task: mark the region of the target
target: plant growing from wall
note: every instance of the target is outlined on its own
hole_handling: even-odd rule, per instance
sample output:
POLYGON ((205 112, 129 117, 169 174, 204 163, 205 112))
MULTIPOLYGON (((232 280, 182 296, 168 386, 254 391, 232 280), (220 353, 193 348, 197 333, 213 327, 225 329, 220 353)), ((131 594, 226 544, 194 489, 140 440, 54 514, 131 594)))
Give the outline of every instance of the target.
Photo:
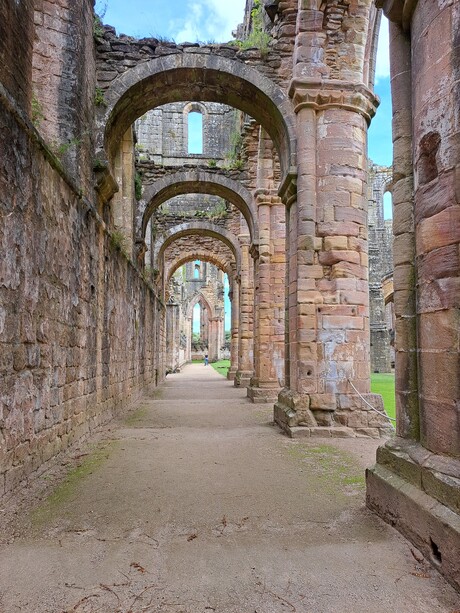
POLYGON ((137 171, 135 174, 134 178, 134 182, 135 196, 138 201, 142 198, 142 177, 141 173, 137 171))
POLYGON ((81 139, 77 138, 72 138, 67 142, 61 143, 54 141, 50 144, 51 149, 57 157, 61 158, 74 148, 78 147, 82 143, 81 139))
POLYGON ((126 259, 129 259, 128 248, 128 242, 126 236, 120 231, 116 230, 110 233, 110 243, 114 248, 119 250, 126 259))
POLYGON ((94 38, 99 38, 103 37, 105 31, 103 24, 103 19, 107 10, 107 6, 108 2, 104 1, 101 6, 97 6, 97 2, 96 5, 93 20, 93 34, 94 38))
POLYGON ((38 127, 43 119, 45 118, 42 106, 37 98, 34 92, 32 96, 31 107, 31 116, 32 122, 35 127, 38 127))
POLYGON ((251 14, 251 31, 248 37, 244 40, 235 42, 241 50, 252 48, 258 48, 260 51, 262 56, 266 56, 269 51, 269 44, 271 40, 271 36, 265 29, 264 24, 263 13, 264 9, 262 0, 254 0, 253 7, 251 14))
POLYGON ((107 103, 105 99, 104 92, 100 87, 96 87, 95 89, 95 93, 94 100, 96 106, 102 106, 106 107, 107 103))

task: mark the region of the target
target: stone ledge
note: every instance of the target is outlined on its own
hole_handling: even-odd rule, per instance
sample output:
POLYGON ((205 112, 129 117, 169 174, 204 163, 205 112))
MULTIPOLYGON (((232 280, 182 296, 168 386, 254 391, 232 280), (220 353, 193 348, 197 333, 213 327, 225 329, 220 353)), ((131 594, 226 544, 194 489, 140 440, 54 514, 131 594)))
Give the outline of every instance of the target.
POLYGON ((267 388, 252 386, 247 387, 247 396, 254 404, 261 403, 268 403, 272 404, 278 399, 279 388, 267 388))
POLYGON ((458 473, 458 460, 438 456, 425 449, 418 443, 402 441, 400 438, 391 441, 377 450, 377 465, 386 469, 425 493, 447 507, 455 513, 460 513, 460 479, 458 473))
POLYGON ((375 512, 385 521, 393 526, 414 544, 443 576, 458 590, 460 590, 460 568, 459 563, 460 541, 460 517, 444 505, 389 469, 377 464, 375 467, 366 471, 366 482, 367 486, 366 503, 369 508, 375 512))
POLYGON ((294 439, 305 438, 356 438, 356 435, 352 428, 345 427, 323 427, 319 426, 310 428, 306 427, 295 427, 285 426, 283 429, 289 437, 294 439))

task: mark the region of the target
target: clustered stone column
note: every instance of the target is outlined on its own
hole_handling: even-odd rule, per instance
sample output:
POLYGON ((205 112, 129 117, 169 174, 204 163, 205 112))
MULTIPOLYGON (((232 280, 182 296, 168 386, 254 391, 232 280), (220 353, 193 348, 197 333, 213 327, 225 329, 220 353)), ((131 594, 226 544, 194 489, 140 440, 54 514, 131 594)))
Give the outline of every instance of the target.
POLYGON ((253 319, 254 295, 253 278, 250 251, 250 239, 249 235, 240 234, 238 237, 241 249, 241 268, 239 288, 239 316, 238 369, 235 375, 234 384, 237 387, 247 387, 253 374, 253 319))
POLYGON ((396 369, 397 437, 378 450, 376 466, 367 472, 367 504, 402 532, 423 552, 456 587, 460 587, 459 553, 460 549, 459 499, 460 467, 460 366, 459 353, 460 331, 460 275, 459 252, 460 230, 460 148, 458 133, 459 90, 453 85, 459 74, 459 52, 454 40, 460 29, 460 4, 419 1, 406 6, 403 1, 391 2, 380 0, 390 21, 390 40, 393 110, 394 172, 394 285, 396 324, 396 369))
POLYGON ((230 281, 231 285, 229 295, 231 306, 231 334, 230 357, 230 367, 227 374, 227 379, 234 381, 236 373, 238 369, 239 343, 239 283, 238 283, 235 271, 234 271, 230 281))
MULTIPOLYGON (((350 62, 347 72, 347 81, 332 77, 335 70, 340 75, 338 64, 331 66, 332 58, 326 58, 324 46, 333 24, 329 23, 332 13, 325 14, 314 0, 301 0, 299 4, 293 76, 289 91, 297 118, 297 190, 291 189, 282 194, 288 208, 286 249, 288 253, 286 386, 281 392, 275 407, 275 419, 290 435, 354 436, 358 433, 377 437, 390 428, 385 417, 369 410, 366 402, 383 411, 383 403, 379 396, 370 394, 368 267, 367 241, 366 136, 368 123, 375 112, 376 98, 362 83, 362 68, 359 62, 350 62)), ((356 41, 356 53, 360 43, 356 41)))
POLYGON ((248 397, 254 402, 272 402, 276 400, 284 375, 282 363, 284 354, 284 330, 279 336, 280 328, 277 324, 284 316, 279 312, 282 306, 284 296, 281 290, 285 283, 284 256, 285 240, 282 241, 283 256, 280 260, 275 241, 280 234, 284 235, 284 215, 284 206, 274 189, 274 156, 273 143, 261 127, 259 135, 259 143, 257 177, 258 188, 254 197, 258 213, 258 223, 259 231, 257 248, 252 249, 255 265, 254 281, 255 287, 254 331, 254 374, 248 388, 248 397))

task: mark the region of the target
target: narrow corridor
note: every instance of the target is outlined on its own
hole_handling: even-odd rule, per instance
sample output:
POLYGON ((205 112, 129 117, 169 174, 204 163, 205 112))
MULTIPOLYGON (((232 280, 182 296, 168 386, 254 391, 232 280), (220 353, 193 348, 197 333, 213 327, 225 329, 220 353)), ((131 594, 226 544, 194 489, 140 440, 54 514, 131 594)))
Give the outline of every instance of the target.
POLYGON ((106 431, 106 436, 61 487, 15 527, 16 538, 3 534, 0 550, 0 611, 7 613, 119 612, 204 613, 279 613, 288 611, 310 613, 454 613, 460 606, 457 594, 431 567, 415 559, 420 555, 399 534, 365 509, 363 467, 375 457, 376 441, 367 439, 326 439, 290 440, 271 424, 272 405, 251 405, 245 397, 246 390, 236 389, 210 366, 194 364, 171 376, 152 396, 139 403, 139 408, 106 431))

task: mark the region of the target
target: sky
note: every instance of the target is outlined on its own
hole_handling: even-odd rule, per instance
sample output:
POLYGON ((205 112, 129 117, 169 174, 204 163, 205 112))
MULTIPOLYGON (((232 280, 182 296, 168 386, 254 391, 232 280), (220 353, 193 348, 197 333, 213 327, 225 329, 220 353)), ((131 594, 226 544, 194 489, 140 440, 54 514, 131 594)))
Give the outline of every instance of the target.
MULTIPOLYGON (((168 0, 128 0, 96 0, 96 12, 103 17, 103 22, 115 27, 118 34, 122 33, 140 38, 145 37, 154 37, 183 42, 226 42, 232 39, 232 33, 243 19, 246 0, 168 0)), ((382 16, 377 57, 375 91, 380 98, 381 103, 369 129, 368 136, 368 150, 370 159, 380 165, 388 166, 392 164, 391 111, 388 21, 382 16)), ((225 330, 230 328, 230 307, 226 291, 225 310, 226 319, 225 330)), ((391 197, 387 194, 385 200, 385 218, 391 218, 391 197)))

